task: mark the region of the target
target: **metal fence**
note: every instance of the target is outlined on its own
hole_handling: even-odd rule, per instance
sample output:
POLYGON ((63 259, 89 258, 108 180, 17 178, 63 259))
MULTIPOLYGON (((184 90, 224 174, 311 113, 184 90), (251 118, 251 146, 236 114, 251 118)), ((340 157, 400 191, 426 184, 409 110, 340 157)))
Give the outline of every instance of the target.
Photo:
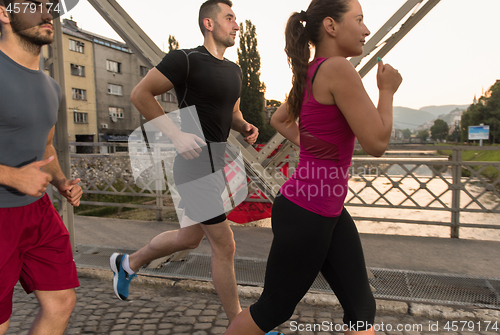
MULTIPOLYGON (((460 222, 460 213, 500 213, 500 162, 463 161, 462 154, 465 150, 484 151, 500 151, 500 147, 440 146, 398 146, 392 146, 383 158, 367 158, 367 156, 354 156, 350 170, 349 191, 345 202, 346 206, 356 207, 405 210, 411 213, 418 211, 433 211, 436 215, 425 215, 435 219, 412 219, 412 214, 403 214, 398 217, 352 216, 357 220, 433 225, 450 227, 450 236, 458 238, 460 227, 494 229, 500 229, 500 224, 479 222, 460 222), (435 155, 437 150, 452 150, 452 157, 435 155)), ((81 184, 85 194, 108 195, 118 196, 111 199, 81 202, 85 205, 93 205, 150 209, 157 211, 157 218, 161 219, 161 210, 175 211, 171 203, 170 190, 157 187, 159 182, 164 184, 164 180, 160 181, 151 180, 138 186, 133 177, 129 153, 119 151, 126 150, 127 144, 91 143, 71 143, 71 146, 102 147, 91 152, 116 152, 112 154, 71 154, 72 178, 81 178, 81 184), (116 200, 121 197, 133 197, 135 201, 116 200), (113 150, 104 149, 113 145, 113 150), (142 199, 150 201, 137 201, 142 199)), ((297 161, 297 154, 280 162, 281 166, 287 163, 293 167, 297 161)), ((269 201, 261 197, 260 201, 269 201)))
MULTIPOLYGON (((450 221, 420 220, 398 218, 394 219, 388 218, 356 217, 357 220, 362 220, 449 226, 451 230, 450 237, 459 237, 459 227, 475 228, 500 229, 500 224, 485 224, 481 222, 474 222, 464 223, 460 221, 460 213, 500 213, 500 162, 463 161, 462 154, 465 150, 500 151, 500 147, 437 146, 431 150, 452 150, 451 158, 445 157, 392 158, 368 159, 353 159, 353 172, 357 172, 356 167, 362 166, 362 173, 354 174, 350 181, 357 184, 350 187, 350 193, 346 199, 346 206, 355 206, 445 212, 450 214, 450 221), (375 171, 374 175, 364 173, 364 167, 369 167, 375 171)), ((425 146, 405 147, 391 147, 392 150, 405 150, 411 153, 428 151, 429 147, 425 146)))

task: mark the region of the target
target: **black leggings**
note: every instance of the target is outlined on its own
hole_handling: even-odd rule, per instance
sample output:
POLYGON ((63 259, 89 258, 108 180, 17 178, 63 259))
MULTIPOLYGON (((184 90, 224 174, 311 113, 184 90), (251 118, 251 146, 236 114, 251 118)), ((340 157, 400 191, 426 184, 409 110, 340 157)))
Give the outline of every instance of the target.
POLYGON ((353 330, 365 330, 374 323, 376 304, 369 285, 362 248, 358 232, 351 217, 345 208, 339 217, 332 218, 319 215, 302 208, 280 194, 274 202, 272 212, 272 226, 274 237, 268 259, 265 278, 264 290, 259 300, 249 308, 252 318, 262 331, 267 332, 289 319, 292 315, 296 306, 307 292, 320 271, 323 275, 339 300, 344 310, 344 323, 353 330))

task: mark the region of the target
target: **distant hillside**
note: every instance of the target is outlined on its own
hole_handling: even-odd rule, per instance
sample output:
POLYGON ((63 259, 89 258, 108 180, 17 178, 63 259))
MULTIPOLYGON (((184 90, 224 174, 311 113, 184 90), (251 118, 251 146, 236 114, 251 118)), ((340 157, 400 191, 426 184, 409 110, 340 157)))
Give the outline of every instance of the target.
POLYGON ((415 129, 424 124, 429 124, 439 117, 447 122, 451 121, 452 115, 448 116, 452 111, 455 116, 457 110, 463 111, 470 106, 468 105, 445 105, 443 106, 429 106, 423 107, 418 110, 405 107, 394 107, 394 122, 395 128, 402 129, 415 129))
POLYGON ((436 116, 436 117, 447 114, 457 109, 463 110, 467 109, 470 105, 444 105, 442 106, 427 106, 420 108, 421 111, 425 111, 430 113, 436 116))
POLYGON ((440 115, 439 118, 440 119, 444 120, 450 126, 460 119, 462 115, 464 110, 459 108, 456 109, 445 115, 440 115))
POLYGON ((433 120, 437 117, 430 113, 425 111, 417 110, 405 107, 394 107, 394 122, 395 128, 402 129, 415 129, 419 126, 429 121, 433 120))

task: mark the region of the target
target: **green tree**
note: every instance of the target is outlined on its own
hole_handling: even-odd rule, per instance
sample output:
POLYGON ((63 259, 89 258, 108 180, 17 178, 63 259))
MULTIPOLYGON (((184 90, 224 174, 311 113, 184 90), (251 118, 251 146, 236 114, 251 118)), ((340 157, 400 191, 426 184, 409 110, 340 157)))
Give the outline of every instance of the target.
POLYGON ((422 130, 418 132, 417 138, 421 139, 422 142, 424 142, 428 139, 429 135, 429 132, 426 130, 422 130))
POLYGON ((272 100, 267 100, 267 106, 270 107, 275 107, 277 108, 281 106, 283 102, 275 100, 271 99, 272 100))
POLYGON ((269 123, 265 123, 267 124, 264 124, 263 128, 259 130, 259 139, 261 143, 267 143, 277 132, 269 123))
POLYGON ((482 123, 490 126, 490 143, 496 143, 500 142, 500 81, 498 81, 493 85, 492 85, 485 95, 480 97, 476 103, 469 106, 469 108, 463 113, 461 121, 461 141, 468 141, 468 130, 469 126, 477 126, 482 123))
POLYGON ((460 122, 460 137, 462 142, 464 142, 468 141, 468 126, 471 125, 471 120, 472 113, 470 112, 471 108, 475 105, 472 105, 462 114, 460 122))
POLYGON ((430 130, 432 134, 432 139, 437 140, 444 140, 448 136, 449 130, 449 126, 444 120, 438 119, 434 121, 434 125, 430 128, 430 130))
POLYGON ((406 140, 411 138, 411 130, 407 128, 407 129, 402 130, 403 135, 406 140))
POLYGON ((480 97, 479 103, 470 105, 468 109, 462 114, 461 123, 461 135, 462 141, 468 141, 468 132, 469 126, 477 126, 481 123, 483 123, 484 117, 486 113, 486 108, 484 104, 484 97, 480 97))
POLYGON ((170 35, 169 36, 168 40, 169 48, 169 52, 170 52, 174 50, 178 50, 179 48, 179 44, 177 40, 176 40, 174 36, 170 35))
POLYGON ((259 134, 258 143, 267 140, 261 136, 267 133, 264 128, 264 117, 263 113, 265 100, 264 101, 265 85, 260 80, 260 74, 261 60, 260 55, 257 49, 257 39, 256 28, 250 20, 246 20, 244 27, 242 22, 240 25, 240 39, 238 51, 238 63, 242 71, 242 85, 240 107, 245 120, 259 128, 260 136, 259 134))
POLYGON ((457 142, 459 141, 461 136, 460 127, 458 124, 455 124, 453 131, 446 139, 451 142, 457 142))

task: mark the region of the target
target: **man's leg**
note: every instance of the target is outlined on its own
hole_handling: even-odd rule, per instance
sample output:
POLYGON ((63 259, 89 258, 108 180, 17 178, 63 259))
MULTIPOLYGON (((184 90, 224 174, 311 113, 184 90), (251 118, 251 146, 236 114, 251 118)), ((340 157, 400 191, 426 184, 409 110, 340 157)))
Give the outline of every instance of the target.
MULTIPOLYGON (((0 301, 0 335, 4 335, 7 331, 9 327, 11 314, 12 314, 12 303, 13 293, 14 289, 12 288, 10 292, 6 294, 4 298, 0 301)), ((7 284, 0 281, 0 285, 1 287, 3 283, 4 284, 2 288, 5 288, 5 284, 7 284)))
POLYGON ((129 264, 131 269, 136 272, 144 265, 154 260, 171 254, 183 250, 196 248, 202 241, 204 233, 199 224, 195 224, 187 227, 172 231, 168 231, 160 234, 155 237, 144 247, 129 256, 129 264))
POLYGON ((4 335, 7 331, 9 327, 10 321, 10 317, 7 321, 1 324, 0 325, 0 335, 4 335))
POLYGON ((212 248, 212 253, 211 264, 213 281, 215 288, 230 322, 242 311, 238 297, 238 293, 234 269, 234 263, 235 245, 233 233, 227 220, 218 224, 212 225, 200 225, 208 239, 212 248))
POLYGON ((29 335, 54 335, 63 334, 69 321, 69 319, 76 303, 76 294, 74 289, 67 289, 69 290, 53 291, 34 291, 35 294, 40 304, 40 309, 36 317, 30 330, 29 335))
POLYGON ((28 334, 35 335, 63 334, 76 303, 76 294, 74 288, 79 286, 78 276, 76 266, 74 261, 68 232, 60 216, 53 206, 49 198, 46 194, 34 204, 33 208, 26 212, 23 220, 27 224, 35 227, 34 238, 27 239, 24 247, 22 271, 19 277, 19 281, 27 293, 34 292, 40 304, 40 309, 28 334))
POLYGON ((126 300, 129 295, 129 286, 137 271, 144 265, 158 258, 166 256, 178 251, 196 248, 202 241, 204 234, 198 223, 178 230, 165 232, 156 236, 145 246, 131 255, 115 253, 110 257, 110 266, 114 274, 113 281, 113 286, 116 296, 122 300, 126 300))

